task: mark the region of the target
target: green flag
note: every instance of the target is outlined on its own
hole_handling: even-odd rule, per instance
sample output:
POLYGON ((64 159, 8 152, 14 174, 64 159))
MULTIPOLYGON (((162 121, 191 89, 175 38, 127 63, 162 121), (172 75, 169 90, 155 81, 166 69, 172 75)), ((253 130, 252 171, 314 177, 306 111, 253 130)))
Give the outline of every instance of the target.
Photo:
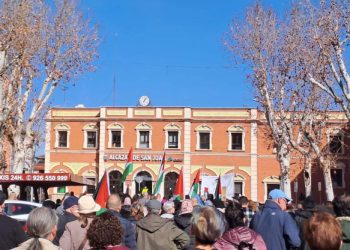
POLYGON ((131 173, 132 173, 133 169, 133 161, 132 163, 133 157, 133 151, 131 146, 129 153, 128 152, 128 156, 127 161, 125 167, 122 177, 122 182, 125 182, 127 176, 131 173))
POLYGON ((160 186, 163 181, 164 170, 165 164, 165 150, 164 152, 161 164, 159 171, 158 178, 156 182, 154 190, 153 195, 157 195, 160 191, 160 186))

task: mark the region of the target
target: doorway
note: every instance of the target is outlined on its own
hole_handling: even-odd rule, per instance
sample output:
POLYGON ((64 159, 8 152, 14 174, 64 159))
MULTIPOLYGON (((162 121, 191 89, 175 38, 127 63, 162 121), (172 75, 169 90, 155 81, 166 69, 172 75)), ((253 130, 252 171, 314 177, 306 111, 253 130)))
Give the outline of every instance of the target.
POLYGON ((146 171, 142 171, 138 173, 135 178, 135 194, 141 194, 142 189, 145 187, 147 187, 149 195, 150 194, 152 194, 152 178, 151 174, 150 174, 146 171))
POLYGON ((174 188, 175 190, 177 180, 179 176, 176 172, 170 172, 165 175, 164 184, 164 196, 165 198, 169 198, 173 196, 174 188))

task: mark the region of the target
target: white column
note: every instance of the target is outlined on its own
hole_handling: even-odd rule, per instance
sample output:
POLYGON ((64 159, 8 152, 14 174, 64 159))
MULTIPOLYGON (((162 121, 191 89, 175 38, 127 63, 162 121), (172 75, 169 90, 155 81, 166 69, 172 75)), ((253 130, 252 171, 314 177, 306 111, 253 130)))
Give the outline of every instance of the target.
MULTIPOLYGON (((51 161, 50 157, 51 149, 50 150, 51 142, 51 121, 47 121, 52 118, 51 117, 52 110, 49 110, 46 117, 46 124, 45 131, 46 129, 45 140, 45 164, 44 173, 49 172, 49 170, 51 166, 51 161)), ((70 140, 70 138, 66 138, 69 140, 70 140)))
POLYGON ((156 108, 156 118, 161 118, 162 116, 162 108, 156 108))
POLYGON ((191 179, 190 181, 191 167, 191 117, 191 108, 185 108, 184 111, 184 116, 185 120, 184 125, 184 166, 183 170, 184 178, 184 190, 185 194, 188 194, 190 190, 190 185, 191 179))
POLYGON ((133 118, 133 108, 128 108, 127 115, 128 118, 133 118))
POLYGON ((105 152, 105 148, 106 132, 105 134, 106 126, 105 118, 106 116, 106 108, 101 108, 100 111, 100 119, 99 123, 100 127, 99 134, 99 153, 98 172, 98 181, 100 181, 101 180, 105 170, 105 163, 104 158, 105 152))
POLYGON ((251 112, 251 120, 253 120, 251 123, 251 174, 251 198, 253 201, 257 201, 258 193, 258 188, 257 184, 258 184, 257 163, 257 121, 256 123, 257 117, 257 109, 252 109, 251 112))

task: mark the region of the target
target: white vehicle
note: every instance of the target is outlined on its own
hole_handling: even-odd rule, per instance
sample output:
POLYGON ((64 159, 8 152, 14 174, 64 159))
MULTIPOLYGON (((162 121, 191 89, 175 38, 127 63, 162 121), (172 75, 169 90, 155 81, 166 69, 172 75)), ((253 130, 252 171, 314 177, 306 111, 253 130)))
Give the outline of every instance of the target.
POLYGON ((34 209, 43 205, 38 203, 33 202, 18 200, 5 200, 4 204, 5 204, 4 212, 10 217, 15 219, 24 224, 27 220, 29 213, 34 209))

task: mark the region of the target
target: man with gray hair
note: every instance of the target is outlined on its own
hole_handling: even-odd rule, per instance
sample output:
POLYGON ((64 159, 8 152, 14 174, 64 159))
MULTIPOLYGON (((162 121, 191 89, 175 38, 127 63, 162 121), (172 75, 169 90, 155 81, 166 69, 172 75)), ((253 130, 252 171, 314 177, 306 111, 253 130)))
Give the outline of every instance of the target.
POLYGON ((186 246, 189 245, 190 241, 189 236, 183 231, 176 226, 173 221, 160 217, 161 209, 161 203, 157 200, 149 200, 146 204, 148 215, 139 221, 138 220, 136 229, 137 245, 137 249, 150 250, 177 249, 181 249, 186 246))
POLYGON ((168 201, 164 203, 163 208, 163 209, 165 213, 161 215, 162 218, 174 220, 175 206, 173 201, 168 201))

